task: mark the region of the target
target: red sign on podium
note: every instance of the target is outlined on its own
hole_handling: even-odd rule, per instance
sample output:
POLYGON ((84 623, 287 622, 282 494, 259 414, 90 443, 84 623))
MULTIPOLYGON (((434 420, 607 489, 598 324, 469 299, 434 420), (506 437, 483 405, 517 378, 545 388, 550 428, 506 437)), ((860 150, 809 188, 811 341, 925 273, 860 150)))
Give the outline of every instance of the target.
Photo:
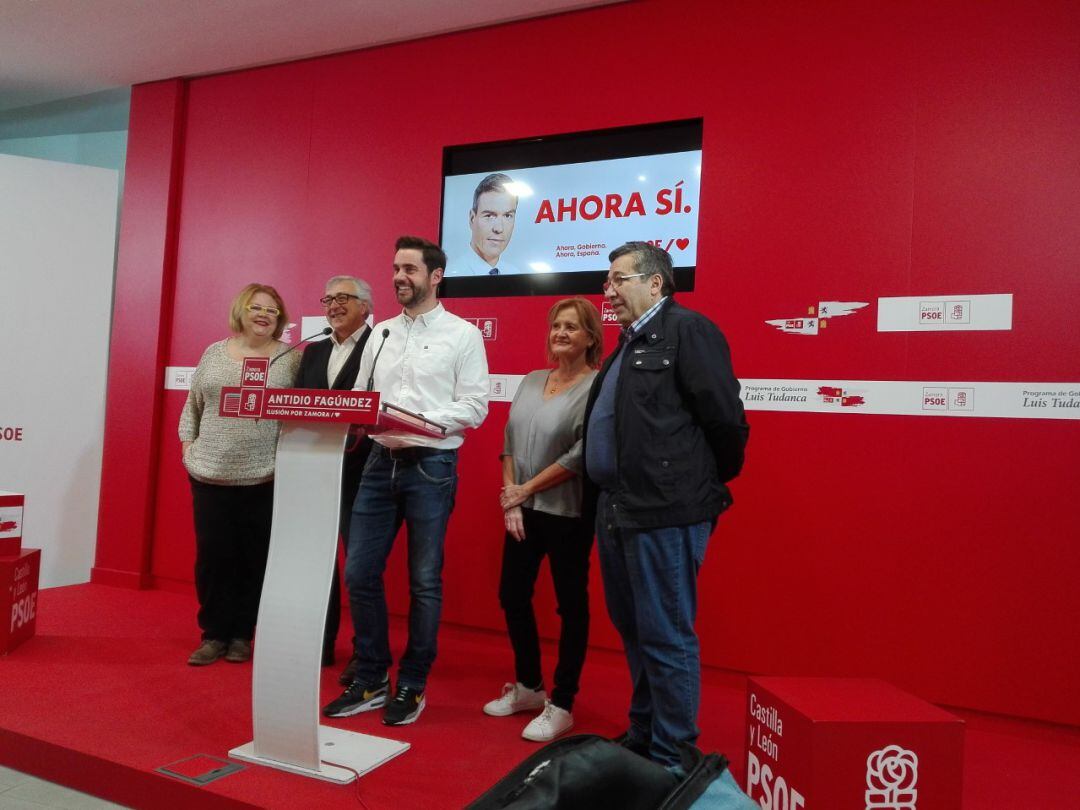
POLYGON ((243 362, 242 377, 242 386, 264 388, 266 387, 269 370, 270 358, 252 357, 246 357, 243 362))
POLYGON ((380 396, 378 392, 307 389, 267 388, 270 359, 248 357, 243 360, 242 385, 238 387, 223 387, 220 392, 219 415, 225 417, 272 419, 284 421, 337 422, 356 424, 372 424, 377 421, 380 396))
POLYGON ((7 655, 20 644, 34 635, 36 627, 37 604, 41 553, 39 549, 23 549, 17 555, 0 557, 0 655, 7 655))
POLYGON ((221 391, 219 415, 229 417, 274 419, 285 421, 319 421, 370 424, 376 421, 380 396, 377 392, 316 390, 312 389, 262 389, 243 387, 223 387, 221 391))

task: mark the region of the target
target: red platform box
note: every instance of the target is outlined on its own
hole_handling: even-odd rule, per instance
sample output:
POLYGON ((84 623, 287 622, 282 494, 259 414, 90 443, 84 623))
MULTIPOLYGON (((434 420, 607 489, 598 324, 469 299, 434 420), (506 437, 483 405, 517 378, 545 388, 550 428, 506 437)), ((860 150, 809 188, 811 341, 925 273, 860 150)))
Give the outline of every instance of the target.
POLYGON ((18 555, 0 557, 0 655, 6 655, 35 634, 40 564, 40 549, 24 549, 18 555))
POLYGON ((23 517, 24 495, 12 492, 0 491, 0 557, 16 555, 20 553, 23 517))
POLYGON ((960 807, 964 723, 958 718, 883 681, 866 679, 759 677, 748 679, 748 738, 747 793, 764 810, 955 810, 960 807))

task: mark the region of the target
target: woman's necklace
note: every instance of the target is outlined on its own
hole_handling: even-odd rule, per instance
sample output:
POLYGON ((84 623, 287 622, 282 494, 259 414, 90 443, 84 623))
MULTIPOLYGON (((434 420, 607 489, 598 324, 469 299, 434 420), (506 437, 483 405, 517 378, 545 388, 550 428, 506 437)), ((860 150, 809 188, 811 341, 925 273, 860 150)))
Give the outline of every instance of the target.
POLYGON ((548 383, 548 394, 553 395, 566 385, 571 383, 576 380, 580 373, 574 375, 566 381, 556 379, 555 372, 553 371, 549 374, 548 383))

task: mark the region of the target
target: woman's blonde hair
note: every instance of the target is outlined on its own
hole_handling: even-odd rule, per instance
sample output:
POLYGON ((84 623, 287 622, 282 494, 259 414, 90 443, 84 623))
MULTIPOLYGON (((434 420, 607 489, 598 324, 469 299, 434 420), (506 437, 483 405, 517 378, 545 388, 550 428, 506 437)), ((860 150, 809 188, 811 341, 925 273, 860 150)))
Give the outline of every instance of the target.
POLYGON ((229 327, 232 332, 239 334, 243 332, 242 317, 245 309, 256 294, 263 293, 274 299, 276 307, 280 310, 273 334, 275 341, 280 338, 288 324, 288 315, 283 299, 274 287, 257 283, 250 283, 243 288, 232 302, 229 317, 229 327))
MULTIPOLYGON (((547 320, 549 331, 560 311, 564 309, 573 309, 586 333, 592 341, 592 345, 586 349, 586 363, 593 368, 599 368, 603 354, 603 329, 600 314, 594 304, 581 297, 573 297, 560 300, 553 305, 549 311, 547 320)), ((554 362, 550 346, 550 340, 547 344, 547 355, 549 362, 554 362)))

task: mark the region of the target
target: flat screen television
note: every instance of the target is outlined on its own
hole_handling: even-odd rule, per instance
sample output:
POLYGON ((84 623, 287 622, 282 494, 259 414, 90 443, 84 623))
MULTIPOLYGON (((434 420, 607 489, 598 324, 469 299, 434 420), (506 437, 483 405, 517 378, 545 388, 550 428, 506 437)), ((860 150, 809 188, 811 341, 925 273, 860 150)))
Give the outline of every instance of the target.
POLYGON ((445 147, 440 239, 448 260, 440 293, 445 297, 598 294, 609 267, 608 253, 627 241, 649 241, 667 250, 672 256, 678 290, 693 290, 696 265, 702 149, 702 119, 680 121, 491 143, 445 147))

